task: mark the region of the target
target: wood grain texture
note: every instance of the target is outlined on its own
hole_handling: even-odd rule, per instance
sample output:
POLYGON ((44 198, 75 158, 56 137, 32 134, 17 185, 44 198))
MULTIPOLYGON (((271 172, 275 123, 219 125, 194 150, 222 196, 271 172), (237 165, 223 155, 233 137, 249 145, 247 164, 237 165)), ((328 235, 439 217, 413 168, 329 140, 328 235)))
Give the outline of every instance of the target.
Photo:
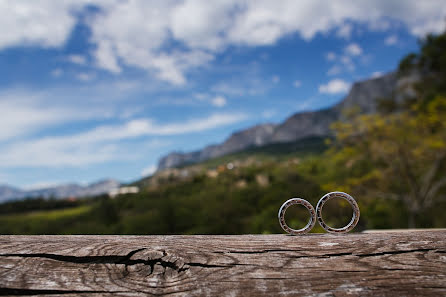
POLYGON ((330 234, 312 234, 301 236, 271 235, 215 236, 0 236, 0 295, 103 296, 111 295, 130 296, 164 295, 175 296, 285 296, 289 295, 316 296, 446 296, 446 231, 430 232, 409 232, 334 235, 330 234))

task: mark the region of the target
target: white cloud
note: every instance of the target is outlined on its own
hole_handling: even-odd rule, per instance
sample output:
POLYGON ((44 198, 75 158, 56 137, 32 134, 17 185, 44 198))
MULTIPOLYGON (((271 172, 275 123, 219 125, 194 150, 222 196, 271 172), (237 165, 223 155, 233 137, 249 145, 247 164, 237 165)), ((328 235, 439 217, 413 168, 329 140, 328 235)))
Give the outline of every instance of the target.
POLYGON ((141 113, 141 108, 139 107, 124 107, 126 108, 122 108, 119 114, 120 115, 116 115, 121 119, 129 119, 133 117, 139 113, 140 111, 141 113))
POLYGON ((22 189, 27 190, 37 190, 42 189, 49 188, 57 186, 61 184, 60 182, 52 181, 40 181, 42 182, 38 182, 27 185, 22 189))
POLYGON ((217 96, 213 98, 211 102, 214 106, 221 107, 225 106, 227 103, 227 101, 225 97, 221 96, 217 96))
POLYGON ((277 116, 277 111, 275 110, 266 110, 262 112, 262 117, 266 119, 269 119, 275 116, 276 114, 277 116))
POLYGON ((79 4, 73 5, 73 2, 69 3, 65 1, 25 1, 5 0, 0 2, 0 27, 3 28, 0 37, 0 48, 5 48, 23 45, 38 45, 42 47, 59 47, 64 44, 76 22, 75 16, 70 12, 70 8, 78 11, 84 1, 79 1, 79 4))
POLYGON ((145 168, 141 171, 141 176, 144 177, 153 175, 156 171, 157 170, 157 166, 155 165, 151 165, 145 168))
POLYGON ((343 23, 338 29, 336 33, 337 36, 346 39, 350 39, 353 29, 353 28, 352 24, 348 23, 343 23))
MULTIPOLYGON (((60 167, 64 166, 73 167, 102 163, 111 160, 121 160, 135 157, 134 149, 124 150, 124 140, 135 139, 143 137, 161 135, 177 135, 198 132, 236 123, 245 120, 247 116, 239 113, 223 114, 216 113, 207 117, 175 123, 157 124, 152 119, 136 119, 117 125, 102 125, 82 133, 60 136, 54 136, 15 142, 11 144, 0 147, 0 167, 60 167)), ((153 146, 160 146, 154 142, 153 146)))
POLYGON ((230 113, 232 114, 220 113, 216 113, 204 118, 191 120, 179 123, 170 123, 162 125, 156 124, 150 119, 135 119, 127 122, 121 125, 100 126, 90 131, 73 136, 67 136, 66 142, 88 142, 95 141, 118 140, 131 138, 150 135, 176 135, 203 131, 215 128, 221 126, 227 125, 239 122, 246 118, 245 114, 230 113))
POLYGON ((211 87, 211 90, 216 93, 222 93, 226 95, 233 96, 243 96, 249 93, 250 93, 251 89, 241 84, 230 82, 219 82, 211 87))
POLYGON ((87 60, 85 56, 79 55, 69 55, 68 57, 67 55, 67 60, 72 63, 80 65, 85 65, 87 64, 87 60))
MULTIPOLYGON (((336 60, 335 60, 333 65, 328 69, 327 74, 327 75, 332 76, 337 75, 346 71, 353 72, 356 68, 355 64, 352 57, 350 55, 336 55, 333 53, 334 54, 329 56, 332 57, 336 57, 336 60)), ((351 49, 349 50, 354 51, 356 50, 351 49)))
POLYGON ((18 90, 7 90, 0 93, 0 109, 2 112, 0 119, 0 142, 29 134, 53 125, 94 118, 100 118, 108 113, 103 108, 101 113, 95 108, 91 108, 87 110, 80 108, 66 106, 66 107, 45 104, 44 99, 58 97, 58 95, 45 92, 18 90))
POLYGON ((56 78, 57 78, 63 75, 63 70, 59 68, 55 68, 57 69, 53 69, 51 72, 51 75, 56 78))
POLYGON ((343 53, 337 54, 333 52, 329 52, 324 55, 327 61, 333 62, 332 66, 327 70, 327 75, 332 76, 340 74, 344 72, 352 72, 356 69, 355 62, 359 58, 365 59, 367 57, 363 55, 363 49, 356 43, 350 43, 343 49, 343 53))
POLYGON ((212 86, 211 87, 211 91, 215 93, 225 95, 229 97, 238 96, 253 96, 266 93, 265 92, 273 86, 274 81, 267 79, 265 79, 262 75, 258 73, 257 69, 248 69, 245 65, 243 68, 244 71, 242 75, 237 75, 237 71, 232 70, 233 74, 229 79, 219 82, 212 86))
POLYGON ((191 48, 197 48, 211 50, 217 50, 226 44, 225 34, 231 27, 234 23, 230 12, 235 12, 236 1, 229 1, 184 1, 172 9, 171 20, 172 20, 171 27, 172 32, 175 38, 184 42, 191 48))
POLYGON ((310 111, 312 106, 314 106, 314 102, 317 100, 317 96, 313 96, 303 101, 298 103, 296 106, 296 110, 301 112, 302 111, 310 111))
POLYGON ((209 97, 208 94, 204 93, 196 93, 195 95, 194 93, 194 98, 198 99, 199 101, 203 101, 207 99, 209 97))
POLYGON ((229 113, 227 114, 214 114, 208 117, 196 120, 187 121, 183 123, 173 124, 169 124, 161 126, 153 126, 147 133, 158 135, 170 135, 181 134, 204 131, 227 125, 236 123, 245 120, 247 116, 245 114, 237 113, 229 113))
POLYGON ((56 167, 79 167, 93 164, 97 164, 113 160, 129 159, 128 153, 119 150, 121 147, 114 144, 91 144, 87 146, 81 146, 59 141, 56 139, 46 139, 16 143, 0 150, 2 154, 9 154, 0 156, 0 167, 7 168, 16 167, 23 167, 27 168, 38 167, 43 167, 47 168, 56 167))
POLYGON ((141 68, 153 73, 160 79, 176 85, 182 85, 186 83, 185 74, 189 69, 205 65, 213 59, 213 55, 199 48, 192 48, 181 51, 174 51, 167 53, 160 50, 171 37, 170 30, 175 34, 173 16, 176 10, 182 8, 171 1, 154 2, 136 1, 130 2, 120 2, 96 17, 91 21, 92 35, 92 41, 98 45, 95 55, 99 66, 114 73, 119 73, 122 68, 120 64, 141 68))
POLYGON ((392 36, 388 36, 385 40, 384 43, 389 46, 396 45, 398 42, 398 37, 395 35, 390 35, 392 36))
POLYGON ((337 57, 335 53, 333 52, 328 52, 327 54, 326 52, 325 58, 329 61, 334 61, 336 58, 337 57))
POLYGON ((347 82, 341 79, 333 79, 326 84, 320 85, 319 88, 319 92, 322 93, 327 94, 331 94, 346 93, 350 88, 350 83, 347 82))
MULTIPOLYGON (((92 33, 90 42, 95 46, 91 54, 97 66, 114 73, 119 73, 126 67, 134 67, 146 70, 161 80, 183 86, 187 81, 187 73, 196 68, 209 64, 216 55, 230 46, 245 45, 249 46, 272 45, 285 36, 297 32, 304 40, 309 40, 319 33, 326 33, 333 29, 337 29, 337 35, 344 39, 350 37, 353 23, 366 24, 372 30, 379 30, 395 21, 406 25, 413 35, 422 36, 428 32, 439 32, 443 30, 446 10, 443 0, 420 0, 334 1, 324 0, 302 1, 237 0, 218 1, 196 0, 177 1, 173 0, 159 1, 149 1, 137 0, 131 1, 77 0, 55 1, 48 0, 32 1, 2 0, 0 4, 0 28, 9 28, 0 35, 0 49, 16 46, 33 45, 43 47, 62 47, 71 33, 77 21, 76 15, 83 10, 87 4, 99 7, 101 12, 97 14, 90 14, 85 22, 90 28, 92 33), (169 44, 179 43, 183 46, 166 49, 169 44)), ((357 49, 351 53, 358 53, 357 49)))
POLYGON ((384 73, 380 71, 376 71, 372 73, 371 77, 373 78, 377 78, 382 76, 383 74, 384 73))
POLYGON ((106 40, 102 40, 100 43, 99 41, 95 53, 97 67, 98 66, 115 74, 119 74, 122 70, 120 66, 118 64, 118 59, 112 48, 112 45, 110 41, 106 40))
POLYGON ((355 69, 355 64, 353 62, 351 57, 347 56, 342 56, 340 59, 340 61, 346 70, 347 69, 349 71, 354 71, 355 69))
POLYGON ((354 56, 358 56, 362 54, 363 52, 362 48, 356 43, 351 43, 345 48, 345 52, 349 55, 354 56))
POLYGON ((76 77, 78 80, 86 82, 89 81, 93 80, 96 76, 94 73, 90 73, 82 72, 83 73, 78 73, 76 76, 76 77))
POLYGON ((293 83, 293 85, 296 89, 297 88, 301 87, 302 83, 300 80, 295 80, 293 83))
POLYGON ((331 66, 327 72, 327 75, 332 76, 340 74, 342 71, 342 67, 341 67, 338 65, 333 65, 332 68, 331 66))
POLYGON ((0 181, 1 179, 0 185, 5 184, 5 183, 4 181, 9 179, 10 178, 9 175, 6 174, 2 172, 0 172, 0 181))
POLYGON ((141 106, 135 101, 130 100, 136 89, 139 93, 142 89, 150 93, 153 86, 145 81, 120 81, 112 82, 97 83, 93 85, 79 83, 69 87, 65 86, 44 89, 28 88, 19 88, 15 87, 0 91, 0 109, 2 113, 0 117, 0 142, 7 142, 19 138, 28 137, 36 133, 41 135, 49 130, 58 129, 66 125, 74 123, 81 125, 86 122, 92 121, 99 122, 113 118, 134 117, 135 111, 143 112, 141 106), (123 99, 127 99, 124 106, 123 99))

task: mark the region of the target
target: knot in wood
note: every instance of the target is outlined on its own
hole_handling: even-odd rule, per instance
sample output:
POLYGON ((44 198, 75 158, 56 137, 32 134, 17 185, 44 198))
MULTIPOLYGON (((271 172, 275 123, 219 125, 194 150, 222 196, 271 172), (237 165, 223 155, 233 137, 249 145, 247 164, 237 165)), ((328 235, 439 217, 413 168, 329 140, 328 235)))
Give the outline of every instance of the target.
POLYGON ((162 278, 174 278, 188 270, 189 266, 185 264, 184 258, 168 253, 164 250, 160 251, 158 250, 138 249, 125 261, 126 271, 130 274, 138 273, 139 277, 162 278))

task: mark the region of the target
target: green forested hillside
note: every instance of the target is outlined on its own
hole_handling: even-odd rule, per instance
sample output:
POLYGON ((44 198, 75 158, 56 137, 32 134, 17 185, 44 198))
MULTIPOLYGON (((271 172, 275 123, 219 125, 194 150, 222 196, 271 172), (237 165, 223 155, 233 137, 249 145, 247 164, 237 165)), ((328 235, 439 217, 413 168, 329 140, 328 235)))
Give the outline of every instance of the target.
MULTIPOLYGON (((0 216, 0 234, 220 234, 275 233, 282 232, 277 222, 277 212, 283 202, 292 197, 303 197, 315 205, 324 192, 340 190, 350 192, 358 201, 361 211, 361 219, 355 231, 371 228, 446 227, 446 132, 446 33, 438 36, 428 36, 421 44, 420 53, 408 55, 400 64, 399 74, 417 73, 422 78, 413 86, 417 96, 400 101, 395 98, 381 98, 379 114, 363 115, 355 111, 345 111, 345 121, 333 125, 335 138, 323 140, 315 138, 297 143, 276 145, 246 151, 178 169, 173 169, 134 183, 143 189, 139 194, 120 195, 114 199, 104 196, 76 201, 72 204, 53 201, 16 202, 2 205, 0 216)), ((324 216, 330 225, 340 226, 350 219, 351 209, 344 203, 335 201, 324 208, 324 216)), ((304 225, 307 218, 305 211, 297 209, 288 213, 290 225, 296 227, 304 225)), ((318 226, 312 232, 322 231, 318 226)))

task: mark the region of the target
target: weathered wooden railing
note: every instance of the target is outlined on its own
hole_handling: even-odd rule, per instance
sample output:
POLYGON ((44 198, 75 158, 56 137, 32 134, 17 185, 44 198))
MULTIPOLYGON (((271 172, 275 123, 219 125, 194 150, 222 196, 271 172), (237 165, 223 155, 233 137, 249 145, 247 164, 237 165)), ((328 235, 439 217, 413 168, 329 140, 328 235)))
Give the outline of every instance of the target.
POLYGON ((269 296, 294 295, 317 296, 402 296, 423 295, 446 296, 446 231, 430 231, 425 232, 363 233, 340 235, 319 234, 300 236, 274 235, 216 236, 0 236, 0 295, 72 295, 97 296, 110 295, 141 296, 145 295, 198 296, 269 296))

